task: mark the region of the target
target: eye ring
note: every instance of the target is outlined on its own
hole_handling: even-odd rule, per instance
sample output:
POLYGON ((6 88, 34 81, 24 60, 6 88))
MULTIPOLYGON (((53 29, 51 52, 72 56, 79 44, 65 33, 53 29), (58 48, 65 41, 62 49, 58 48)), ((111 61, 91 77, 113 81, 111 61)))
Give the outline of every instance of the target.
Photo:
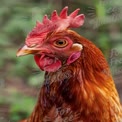
POLYGON ((54 41, 54 43, 53 43, 55 47, 63 48, 67 46, 68 45, 68 41, 63 39, 59 39, 59 40, 54 41))

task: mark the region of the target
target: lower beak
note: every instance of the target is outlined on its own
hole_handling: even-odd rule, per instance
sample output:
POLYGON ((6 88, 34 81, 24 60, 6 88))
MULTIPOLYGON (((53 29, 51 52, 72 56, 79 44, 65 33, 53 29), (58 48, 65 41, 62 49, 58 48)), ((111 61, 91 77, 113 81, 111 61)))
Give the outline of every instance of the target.
POLYGON ((26 45, 23 46, 23 47, 18 50, 16 55, 17 57, 26 55, 31 54, 35 54, 40 52, 40 50, 39 49, 31 48, 26 45))

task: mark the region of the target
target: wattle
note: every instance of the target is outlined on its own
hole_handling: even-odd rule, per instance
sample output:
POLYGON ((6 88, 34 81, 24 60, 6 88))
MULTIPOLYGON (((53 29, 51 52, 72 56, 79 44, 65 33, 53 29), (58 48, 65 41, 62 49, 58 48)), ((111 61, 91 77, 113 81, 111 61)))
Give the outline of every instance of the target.
POLYGON ((36 62, 36 63, 39 67, 40 69, 46 71, 50 72, 54 72, 60 68, 61 66, 61 61, 58 59, 54 57, 50 57, 43 54, 44 55, 39 56, 41 55, 35 55, 34 58, 36 62))

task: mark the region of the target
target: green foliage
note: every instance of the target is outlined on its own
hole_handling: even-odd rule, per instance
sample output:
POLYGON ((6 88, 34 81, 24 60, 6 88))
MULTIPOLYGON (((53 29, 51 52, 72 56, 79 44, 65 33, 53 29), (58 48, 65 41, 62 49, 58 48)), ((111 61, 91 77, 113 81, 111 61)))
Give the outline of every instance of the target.
POLYGON ((42 73, 38 75, 36 75, 29 77, 28 83, 29 85, 38 87, 38 85, 44 81, 44 76, 43 75, 45 74, 42 73))
POLYGON ((34 108, 35 102, 35 98, 32 98, 28 96, 24 96, 23 94, 18 94, 17 91, 12 91, 13 93, 14 94, 10 96, 12 97, 8 97, 0 96, 0 104, 5 104, 3 105, 7 104, 5 105, 9 104, 11 105, 10 108, 10 115, 9 115, 11 119, 11 121, 16 121, 21 119, 21 117, 25 118, 30 115, 30 114, 34 108))

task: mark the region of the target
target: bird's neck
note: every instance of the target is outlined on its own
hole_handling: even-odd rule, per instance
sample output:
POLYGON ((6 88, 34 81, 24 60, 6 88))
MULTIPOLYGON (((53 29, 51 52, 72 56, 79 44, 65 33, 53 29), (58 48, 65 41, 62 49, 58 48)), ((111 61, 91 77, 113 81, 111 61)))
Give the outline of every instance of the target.
MULTIPOLYGON (((88 119, 88 122, 91 121, 96 120, 102 120, 110 122, 115 122, 120 120, 120 115, 122 118, 122 106, 121 108, 119 97, 117 92, 112 78, 110 74, 107 74, 104 72, 95 71, 94 74, 92 71, 88 71, 92 73, 84 74, 87 71, 83 71, 81 67, 80 69, 79 66, 75 66, 74 70, 72 66, 71 70, 70 67, 62 70, 58 72, 53 75, 51 75, 50 74, 52 83, 58 81, 59 83, 59 89, 60 89, 58 94, 61 95, 61 96, 66 103, 66 104, 70 104, 73 110, 75 110, 81 113, 81 118, 82 116, 84 120, 88 119)), ((109 70, 107 69, 106 71, 108 72, 109 70)))
MULTIPOLYGON (((121 122, 122 114, 122 110, 117 92, 115 86, 111 77, 107 75, 105 78, 105 74, 95 74, 98 76, 92 76, 86 77, 83 70, 80 69, 78 65, 74 65, 72 66, 66 67, 54 73, 47 73, 45 77, 45 81, 43 86, 40 92, 37 105, 34 111, 30 117, 34 120, 39 119, 37 120, 42 120, 43 117, 51 110, 52 106, 60 107, 64 107, 63 111, 64 110, 68 110, 67 108, 71 107, 71 109, 74 113, 78 113, 79 120, 83 120, 83 122, 98 122, 96 121, 103 122, 121 122), (39 118, 35 117, 38 115, 39 118), (103 79, 99 77, 104 77, 103 79), (40 116, 41 114, 42 118, 40 116)), ((35 121, 31 121, 31 120, 28 122, 37 122, 35 121)))

